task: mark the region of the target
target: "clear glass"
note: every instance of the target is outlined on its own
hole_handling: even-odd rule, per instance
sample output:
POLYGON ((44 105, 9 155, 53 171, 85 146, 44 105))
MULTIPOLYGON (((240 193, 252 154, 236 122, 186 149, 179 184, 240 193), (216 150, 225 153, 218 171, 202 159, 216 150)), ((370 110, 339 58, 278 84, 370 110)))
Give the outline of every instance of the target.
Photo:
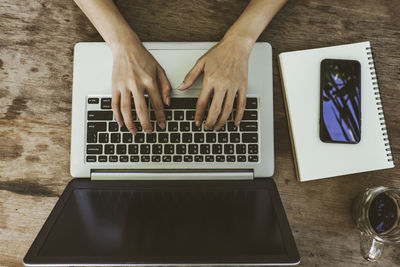
POLYGON ((396 244, 400 244, 400 189, 396 188, 390 188, 381 186, 379 187, 371 188, 367 189, 360 194, 354 202, 352 214, 354 222, 360 231, 360 247, 362 256, 367 260, 373 262, 377 261, 382 254, 383 247, 385 243, 396 244))

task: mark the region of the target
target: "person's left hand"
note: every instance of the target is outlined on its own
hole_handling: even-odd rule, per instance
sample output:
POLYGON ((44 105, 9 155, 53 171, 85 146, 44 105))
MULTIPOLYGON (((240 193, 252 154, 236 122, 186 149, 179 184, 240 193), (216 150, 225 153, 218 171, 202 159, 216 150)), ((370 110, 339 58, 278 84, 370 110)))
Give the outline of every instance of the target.
POLYGON ((184 90, 190 87, 201 73, 204 72, 203 86, 197 102, 195 118, 195 122, 198 127, 201 124, 210 98, 213 94, 212 100, 204 126, 206 130, 211 129, 219 130, 226 122, 232 111, 236 95, 237 93, 237 100, 236 115, 233 121, 237 127, 240 124, 246 104, 246 98, 248 71, 248 61, 251 50, 254 44, 239 38, 224 38, 215 46, 200 58, 199 58, 194 66, 186 76, 183 82, 177 89, 184 90))

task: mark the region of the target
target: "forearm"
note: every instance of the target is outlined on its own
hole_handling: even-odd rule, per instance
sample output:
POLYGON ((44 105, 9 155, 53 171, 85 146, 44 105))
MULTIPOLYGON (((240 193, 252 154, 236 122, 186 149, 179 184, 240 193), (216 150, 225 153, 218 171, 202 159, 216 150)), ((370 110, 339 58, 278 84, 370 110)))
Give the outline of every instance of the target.
POLYGON ((251 0, 250 2, 242 14, 226 33, 224 38, 238 38, 247 43, 251 48, 260 35, 276 14, 285 3, 288 0, 251 0))
POLYGON ((81 9, 89 19, 101 35, 105 41, 110 47, 113 50, 127 42, 135 42, 140 43, 138 36, 134 33, 117 8, 112 0, 74 0, 75 2, 81 9))

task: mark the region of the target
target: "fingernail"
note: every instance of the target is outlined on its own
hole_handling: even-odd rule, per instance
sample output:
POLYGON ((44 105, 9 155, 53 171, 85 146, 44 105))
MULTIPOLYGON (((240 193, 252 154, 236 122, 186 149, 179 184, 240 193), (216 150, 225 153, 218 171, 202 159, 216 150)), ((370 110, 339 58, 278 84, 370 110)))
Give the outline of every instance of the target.
POLYGON ((208 126, 204 125, 204 129, 206 130, 210 130, 210 128, 208 126))
POLYGON ((165 122, 162 122, 159 124, 160 128, 164 129, 165 127, 165 122))
POLYGON ((239 122, 235 122, 235 126, 239 127, 237 126, 239 126, 241 121, 237 121, 239 122))
POLYGON ((170 96, 167 96, 166 101, 166 103, 169 107, 170 103, 170 96))
POLYGON ((196 126, 199 127, 201 123, 200 121, 195 121, 196 126))
POLYGON ((151 134, 152 133, 152 129, 147 129, 146 132, 147 134, 151 134))
POLYGON ((183 82, 176 88, 179 90, 181 90, 183 88, 184 84, 184 82, 183 82))
POLYGON ((131 134, 135 135, 136 133, 137 132, 133 129, 131 129, 129 130, 131 134))
POLYGON ((123 124, 119 122, 117 122, 118 126, 121 127, 123 126, 123 124))

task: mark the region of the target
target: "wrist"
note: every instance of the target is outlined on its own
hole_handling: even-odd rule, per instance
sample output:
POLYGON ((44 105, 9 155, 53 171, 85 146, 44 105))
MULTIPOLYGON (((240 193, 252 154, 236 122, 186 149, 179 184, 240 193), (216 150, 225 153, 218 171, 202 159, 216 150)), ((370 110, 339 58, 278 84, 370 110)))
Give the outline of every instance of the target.
POLYGON ((242 34, 238 32, 233 30, 229 30, 224 36, 221 41, 232 43, 240 47, 246 51, 246 52, 250 53, 254 45, 256 40, 245 34, 242 34))
POLYGON ((118 54, 122 51, 126 51, 129 48, 133 48, 142 45, 140 40, 138 36, 131 30, 127 31, 129 32, 121 32, 117 33, 116 37, 114 40, 107 42, 108 45, 113 55, 114 56, 118 54))

